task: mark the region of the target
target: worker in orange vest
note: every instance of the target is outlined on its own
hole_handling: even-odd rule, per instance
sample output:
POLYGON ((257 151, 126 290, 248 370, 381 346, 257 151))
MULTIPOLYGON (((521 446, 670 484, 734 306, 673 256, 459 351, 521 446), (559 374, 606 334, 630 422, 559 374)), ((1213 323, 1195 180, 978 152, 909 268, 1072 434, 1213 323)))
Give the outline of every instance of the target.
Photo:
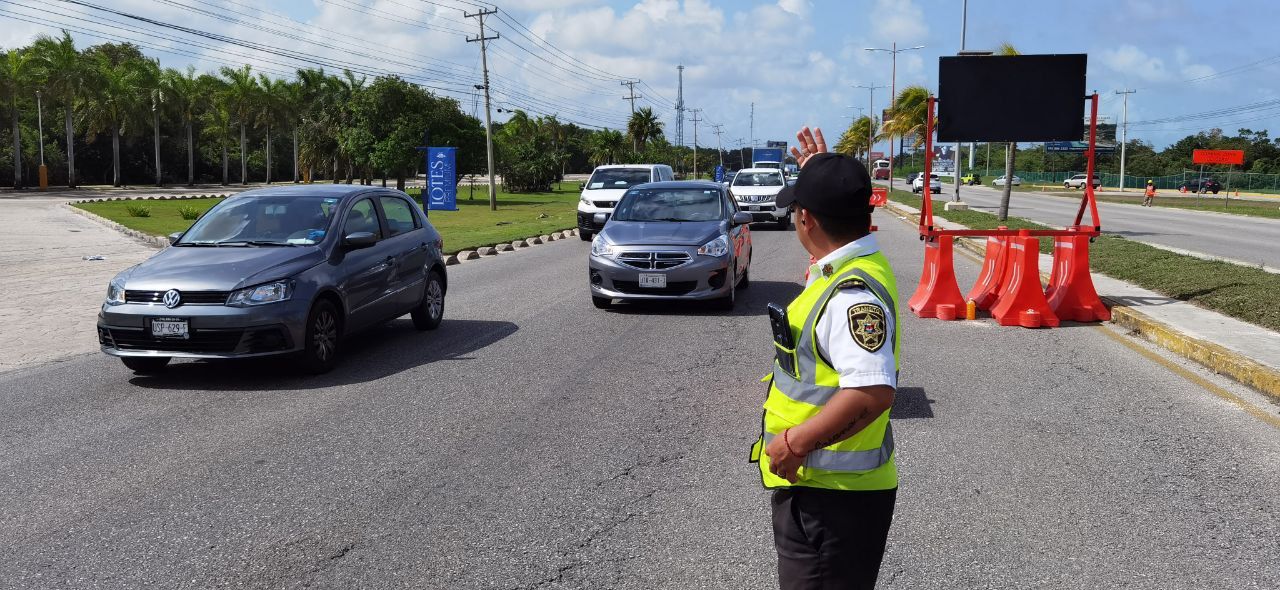
POLYGON ((1153 182, 1150 178, 1147 182, 1146 187, 1145 197, 1142 206, 1151 206, 1154 198, 1156 194, 1156 190, 1154 186, 1153 182))

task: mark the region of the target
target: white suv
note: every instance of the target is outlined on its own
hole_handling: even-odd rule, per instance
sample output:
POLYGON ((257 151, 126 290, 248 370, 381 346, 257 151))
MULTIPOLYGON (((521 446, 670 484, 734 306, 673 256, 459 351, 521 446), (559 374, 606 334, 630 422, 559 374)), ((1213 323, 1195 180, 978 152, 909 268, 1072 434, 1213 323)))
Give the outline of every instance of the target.
MULTIPOLYGON (((1064 188, 1073 189, 1080 189, 1084 187, 1087 178, 1087 174, 1077 174, 1064 181, 1064 188)), ((1099 188, 1101 184, 1100 180, 1097 177, 1093 178, 1091 183, 1095 189, 1099 188)))
POLYGON ((604 213, 607 217, 611 216, 617 203, 629 188, 641 184, 674 180, 674 174, 671 166, 656 164, 631 164, 629 165, 604 165, 596 167, 589 180, 583 184, 577 211, 579 234, 582 241, 590 241, 595 233, 603 229, 603 224, 595 223, 594 218, 597 213, 604 213))
POLYGON ((774 221, 782 229, 788 229, 790 222, 789 208, 780 208, 775 205, 778 193, 787 185, 782 169, 762 167, 757 167, 740 170, 734 177, 730 185, 730 195, 737 203, 739 211, 751 213, 754 222, 774 221))

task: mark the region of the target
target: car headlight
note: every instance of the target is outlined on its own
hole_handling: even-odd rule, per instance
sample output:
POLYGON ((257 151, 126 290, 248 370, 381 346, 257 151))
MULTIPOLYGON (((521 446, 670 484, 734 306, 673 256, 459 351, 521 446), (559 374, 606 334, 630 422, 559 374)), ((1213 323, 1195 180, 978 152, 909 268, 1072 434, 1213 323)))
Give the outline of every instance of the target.
POLYGON ((580 201, 582 204, 590 206, 592 203, 588 198, 586 195, 580 195, 580 201))
POLYGON ((591 247, 591 254, 594 256, 606 257, 614 255, 614 246, 606 241, 598 233, 594 239, 593 239, 591 247))
POLYGON ((725 236, 720 236, 703 245, 698 251, 698 255, 717 257, 725 256, 729 251, 728 241, 725 236))
POLYGON ((242 289, 233 292, 229 298, 226 305, 240 307, 259 305, 286 301, 291 297, 293 289, 293 281, 287 280, 282 280, 242 289))
POLYGON ((106 300, 106 304, 111 305, 120 305, 125 303, 125 290, 123 281, 114 278, 110 283, 107 291, 106 300))

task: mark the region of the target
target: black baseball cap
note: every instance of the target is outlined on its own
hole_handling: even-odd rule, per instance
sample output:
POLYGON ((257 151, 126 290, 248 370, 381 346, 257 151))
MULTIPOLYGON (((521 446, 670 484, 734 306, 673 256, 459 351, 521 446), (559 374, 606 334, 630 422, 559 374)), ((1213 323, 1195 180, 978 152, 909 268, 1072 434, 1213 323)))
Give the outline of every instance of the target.
POLYGON ((795 184, 784 188, 779 194, 776 201, 777 207, 788 207, 795 204, 819 214, 835 217, 853 217, 870 213, 873 209, 869 204, 872 186, 869 174, 862 163, 851 157, 834 153, 822 153, 813 156, 804 166, 795 184))

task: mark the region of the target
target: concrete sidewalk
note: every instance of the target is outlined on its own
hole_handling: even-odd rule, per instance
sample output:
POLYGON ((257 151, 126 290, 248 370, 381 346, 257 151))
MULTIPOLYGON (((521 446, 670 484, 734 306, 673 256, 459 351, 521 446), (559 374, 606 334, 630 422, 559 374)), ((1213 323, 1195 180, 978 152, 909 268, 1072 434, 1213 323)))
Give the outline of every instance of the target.
MULTIPOLYGON (((1113 322, 1140 333, 1147 338, 1218 373, 1226 375, 1280 400, 1280 335, 1264 328, 1097 273, 1091 273, 1097 293, 1112 306, 1113 322)), ((889 200, 888 208, 912 221, 918 220, 919 209, 889 200)), ((956 241, 958 247, 981 259, 986 243, 962 239, 956 241)), ((946 220, 944 214, 934 213, 935 225, 945 229, 968 229, 964 226, 946 220)), ((1052 255, 1041 253, 1039 265, 1042 272, 1052 268, 1052 255)), ((961 285, 961 291, 966 292, 969 286, 961 285)))
POLYGON ((0 342, 0 373, 45 363, 98 350, 96 338, 96 315, 110 280, 117 272, 150 257, 156 250, 71 211, 62 205, 66 198, 53 196, 0 200, 0 217, 6 221, 6 231, 0 233, 0 276, 4 277, 6 301, 0 308, 0 321, 6 335, 0 342), (89 256, 103 256, 103 260, 84 260, 89 256))

